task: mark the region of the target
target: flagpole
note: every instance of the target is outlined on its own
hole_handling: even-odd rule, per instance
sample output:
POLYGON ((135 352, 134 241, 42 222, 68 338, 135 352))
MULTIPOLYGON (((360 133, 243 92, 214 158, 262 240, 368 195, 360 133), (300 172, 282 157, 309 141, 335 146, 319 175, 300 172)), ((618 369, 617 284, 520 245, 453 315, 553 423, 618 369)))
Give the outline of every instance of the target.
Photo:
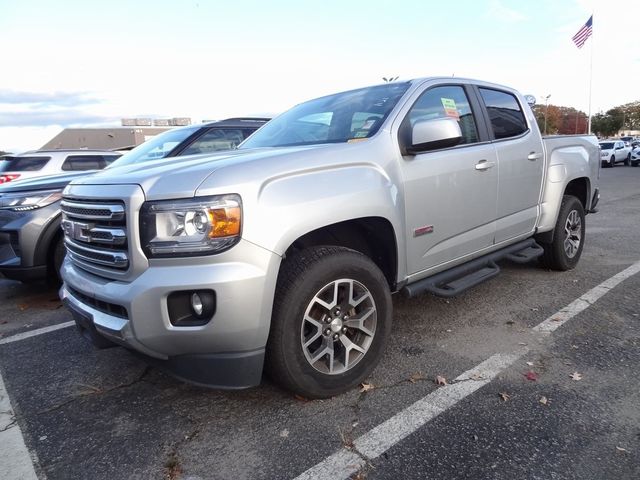
POLYGON ((595 35, 593 32, 593 13, 592 11, 591 22, 592 20, 591 47, 590 57, 589 90, 588 115, 588 134, 591 134, 591 116, 592 94, 592 88, 593 66, 593 61, 594 39, 595 35))

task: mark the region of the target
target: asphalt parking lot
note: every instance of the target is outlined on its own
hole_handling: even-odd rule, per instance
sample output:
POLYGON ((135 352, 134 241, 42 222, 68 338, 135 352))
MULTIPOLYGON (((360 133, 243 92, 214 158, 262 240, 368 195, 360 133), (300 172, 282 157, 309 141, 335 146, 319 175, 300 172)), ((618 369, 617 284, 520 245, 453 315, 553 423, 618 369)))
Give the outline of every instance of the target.
MULTIPOLYGON (((266 378, 259 388, 237 392, 212 391, 180 383, 122 348, 95 351, 69 327, 25 338, 15 335, 70 321, 70 315, 60 306, 56 291, 41 285, 25 285, 0 279, 0 371, 15 414, 0 430, 19 426, 40 479, 251 479, 324 478, 393 479, 401 478, 536 479, 640 479, 640 304, 640 275, 630 274, 612 288, 600 289, 599 299, 587 302, 551 334, 534 329, 545 320, 552 325, 558 311, 640 260, 640 168, 620 167, 601 171, 602 200, 599 214, 587 216, 587 243, 578 268, 562 273, 545 271, 536 265, 502 264, 503 274, 455 299, 446 300, 427 295, 414 299, 394 298, 394 329, 383 360, 363 388, 329 400, 307 401, 276 388, 266 378), (400 427, 415 420, 414 412, 425 414, 424 420, 392 440, 400 427), (498 357, 501 367, 493 371, 482 362, 498 357)), ((10 469, 3 468, 2 478, 16 478, 10 469)))

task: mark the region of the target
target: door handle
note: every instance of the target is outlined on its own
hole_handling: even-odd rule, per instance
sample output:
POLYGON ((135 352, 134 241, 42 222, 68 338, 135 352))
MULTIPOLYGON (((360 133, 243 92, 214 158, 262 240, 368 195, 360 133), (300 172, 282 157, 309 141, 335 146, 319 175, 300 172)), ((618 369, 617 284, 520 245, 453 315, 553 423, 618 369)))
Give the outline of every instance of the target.
POLYGON ((475 165, 475 169, 479 171, 485 171, 495 166, 495 162, 489 162, 486 160, 481 160, 475 165))
POLYGON ((541 158, 543 156, 540 154, 535 152, 532 152, 528 155, 527 159, 531 161, 535 161, 541 158))

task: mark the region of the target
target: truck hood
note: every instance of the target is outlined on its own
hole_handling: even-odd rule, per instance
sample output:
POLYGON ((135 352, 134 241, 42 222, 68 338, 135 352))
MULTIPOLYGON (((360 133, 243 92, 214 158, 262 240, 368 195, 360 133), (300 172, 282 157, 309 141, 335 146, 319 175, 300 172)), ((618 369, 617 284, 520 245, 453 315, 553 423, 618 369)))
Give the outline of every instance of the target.
POLYGON ((89 171, 81 171, 79 172, 67 173, 44 176, 19 180, 15 180, 6 184, 0 185, 0 194, 18 192, 62 189, 72 181, 90 175, 95 172, 89 171))
POLYGON ((268 161, 277 157, 284 157, 297 156, 301 151, 315 150, 330 147, 326 145, 314 145, 309 146, 236 150, 227 151, 216 154, 203 154, 180 157, 171 157, 149 162, 118 167, 111 167, 93 175, 75 180, 73 185, 106 185, 135 184, 140 185, 144 192, 147 200, 161 199, 188 198, 194 196, 199 186, 211 175, 222 168, 248 163, 268 161))

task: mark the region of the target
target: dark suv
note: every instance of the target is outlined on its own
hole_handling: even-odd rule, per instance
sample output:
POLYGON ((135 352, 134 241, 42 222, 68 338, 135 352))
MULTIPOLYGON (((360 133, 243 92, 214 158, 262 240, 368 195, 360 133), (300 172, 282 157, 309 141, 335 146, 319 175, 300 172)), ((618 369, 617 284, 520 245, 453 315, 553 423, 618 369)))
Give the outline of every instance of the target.
MULTIPOLYGON (((61 220, 60 203, 62 191, 71 181, 81 176, 86 176, 88 172, 72 172, 64 174, 47 176, 24 180, 17 180, 0 186, 0 271, 5 277, 22 281, 46 279, 59 281, 59 269, 65 254, 62 231, 60 227, 61 220)), ((133 149, 107 167, 112 168, 171 157, 207 153, 232 149, 240 143, 269 120, 262 118, 231 118, 223 121, 177 128, 162 133, 133 149)))

